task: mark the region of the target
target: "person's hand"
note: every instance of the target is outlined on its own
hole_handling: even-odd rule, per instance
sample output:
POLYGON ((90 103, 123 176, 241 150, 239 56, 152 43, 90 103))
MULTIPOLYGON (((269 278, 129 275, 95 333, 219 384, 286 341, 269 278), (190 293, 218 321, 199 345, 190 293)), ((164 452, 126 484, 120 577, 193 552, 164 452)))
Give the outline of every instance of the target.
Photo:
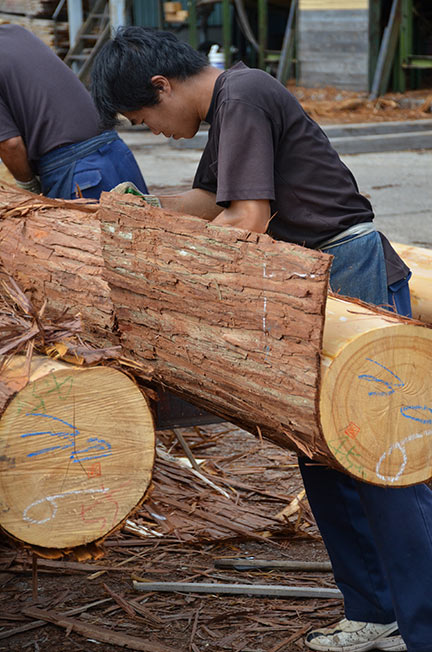
POLYGON ((156 196, 147 194, 143 194, 132 182, 128 181, 123 182, 112 188, 110 192, 117 192, 123 194, 132 194, 140 197, 144 199, 148 203, 159 208, 162 207, 159 198, 156 196))
POLYGON ((36 194, 41 194, 41 185, 38 177, 34 177, 28 181, 22 181, 15 179, 16 185, 22 189, 30 192, 36 194))

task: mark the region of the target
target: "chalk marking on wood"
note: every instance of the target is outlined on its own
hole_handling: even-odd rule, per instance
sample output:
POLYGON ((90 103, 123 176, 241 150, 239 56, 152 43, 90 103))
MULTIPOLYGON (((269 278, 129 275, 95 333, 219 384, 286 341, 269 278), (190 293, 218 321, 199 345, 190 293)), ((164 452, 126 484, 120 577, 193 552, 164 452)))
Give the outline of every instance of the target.
POLYGON ((108 488, 95 489, 91 488, 90 489, 78 490, 74 490, 42 498, 28 505, 23 512, 23 520, 30 522, 32 524, 43 524, 55 518, 58 508, 57 500, 73 495, 100 493, 106 493, 111 490, 108 488), (45 502, 45 501, 49 503, 53 510, 51 515, 41 520, 36 520, 32 519, 26 514, 34 507, 45 502))
POLYGON ((376 466, 376 474, 378 478, 387 482, 393 483, 399 480, 403 473, 408 462, 408 457, 405 446, 408 442, 428 436, 432 435, 432 430, 429 430, 422 433, 415 433, 407 437, 400 442, 394 443, 380 458, 376 466), (382 463, 386 457, 392 454, 392 453, 396 448, 401 452, 403 459, 398 472, 395 476, 384 476, 379 471, 382 463))

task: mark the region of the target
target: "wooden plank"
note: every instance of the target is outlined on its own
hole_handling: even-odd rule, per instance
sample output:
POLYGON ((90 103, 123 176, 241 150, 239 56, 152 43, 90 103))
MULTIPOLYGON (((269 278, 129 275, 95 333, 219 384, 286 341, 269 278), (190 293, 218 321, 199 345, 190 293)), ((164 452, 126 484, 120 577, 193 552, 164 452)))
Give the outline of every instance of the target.
POLYGON ((300 9, 301 11, 346 10, 367 10, 369 0, 300 0, 300 9))

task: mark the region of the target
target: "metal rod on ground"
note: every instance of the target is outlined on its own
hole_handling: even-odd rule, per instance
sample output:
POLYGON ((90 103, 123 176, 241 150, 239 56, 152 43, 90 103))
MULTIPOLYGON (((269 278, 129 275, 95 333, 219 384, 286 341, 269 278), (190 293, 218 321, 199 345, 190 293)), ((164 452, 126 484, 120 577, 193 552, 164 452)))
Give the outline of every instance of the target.
POLYGON ((279 568, 287 570, 297 570, 315 572, 313 571, 329 572, 332 570, 331 563, 326 561, 322 562, 310 562, 293 560, 288 561, 282 560, 252 560, 245 558, 239 558, 235 559, 216 559, 213 565, 217 568, 231 568, 239 571, 259 569, 275 569, 279 568))
POLYGON ((273 597, 286 598, 290 597, 303 598, 334 598, 341 599, 343 594, 337 589, 316 587, 300 586, 268 585, 230 584, 209 583, 143 582, 133 581, 133 586, 136 591, 145 592, 175 592, 198 593, 221 594, 252 595, 256 595, 266 597, 273 597))

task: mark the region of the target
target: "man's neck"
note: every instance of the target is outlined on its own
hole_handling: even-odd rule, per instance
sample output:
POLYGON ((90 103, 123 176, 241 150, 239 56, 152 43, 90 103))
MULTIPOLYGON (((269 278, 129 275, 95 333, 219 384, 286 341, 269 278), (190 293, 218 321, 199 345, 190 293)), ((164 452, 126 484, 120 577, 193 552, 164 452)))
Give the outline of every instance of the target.
POLYGON ((189 86, 189 91, 194 98, 199 116, 201 120, 205 120, 209 110, 213 94, 215 84, 217 79, 223 71, 212 66, 206 66, 201 72, 192 77, 188 78, 187 82, 189 86))

